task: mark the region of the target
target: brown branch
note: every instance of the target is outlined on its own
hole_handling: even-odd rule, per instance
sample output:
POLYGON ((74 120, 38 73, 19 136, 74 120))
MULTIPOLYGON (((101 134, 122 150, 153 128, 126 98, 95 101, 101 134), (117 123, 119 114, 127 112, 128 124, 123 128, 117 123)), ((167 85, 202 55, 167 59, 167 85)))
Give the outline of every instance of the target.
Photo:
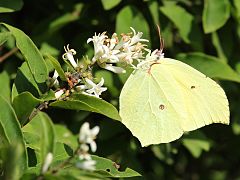
POLYGON ((16 48, 14 48, 8 52, 4 54, 4 55, 0 57, 0 63, 1 63, 6 59, 18 51, 18 48, 14 47, 16 48))

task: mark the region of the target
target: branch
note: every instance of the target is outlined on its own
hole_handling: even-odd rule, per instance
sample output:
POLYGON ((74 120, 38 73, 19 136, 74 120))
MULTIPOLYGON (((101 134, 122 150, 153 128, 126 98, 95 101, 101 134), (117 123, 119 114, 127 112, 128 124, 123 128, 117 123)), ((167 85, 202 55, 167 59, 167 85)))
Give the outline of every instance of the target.
POLYGON ((4 55, 0 57, 0 63, 1 63, 6 59, 18 51, 18 48, 14 47, 16 48, 14 48, 8 52, 4 54, 4 55))

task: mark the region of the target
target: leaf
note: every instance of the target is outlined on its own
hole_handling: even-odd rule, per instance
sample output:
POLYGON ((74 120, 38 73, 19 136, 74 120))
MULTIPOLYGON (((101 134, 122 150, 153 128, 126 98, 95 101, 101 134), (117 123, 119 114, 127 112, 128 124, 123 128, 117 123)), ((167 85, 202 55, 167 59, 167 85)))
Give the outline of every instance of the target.
MULTIPOLYGON (((59 142, 55 142, 54 147, 53 160, 51 164, 52 167, 57 166, 65 160, 69 158, 71 154, 71 157, 73 153, 71 152, 69 155, 69 147, 65 145, 64 144, 59 142)), ((40 148, 38 144, 37 149, 36 148, 35 151, 37 155, 38 161, 38 163, 33 167, 28 168, 27 173, 28 175, 29 173, 32 174, 39 175, 39 171, 40 173, 42 166, 41 168, 43 161, 41 159, 41 155, 38 153, 40 152, 39 149, 40 148)), ((31 135, 26 134, 29 136, 29 137, 26 138, 29 139, 30 137, 31 135)), ((63 170, 62 168, 60 172, 64 171, 63 170)), ((39 136, 38 139, 40 138, 39 136)))
POLYGON ((23 5, 23 1, 21 0, 13 0, 9 1, 5 0, 1 0, 0 3, 0 13, 4 13, 17 11, 21 9, 23 5))
POLYGON ((1 109, 0 114, 0 150, 1 152, 1 148, 5 147, 5 145, 12 145, 16 143, 18 143, 19 148, 22 149, 22 152, 17 152, 21 154, 16 154, 17 162, 16 166, 14 168, 18 169, 17 172, 18 173, 16 176, 20 177, 23 172, 27 169, 28 163, 27 155, 26 151, 25 144, 19 122, 18 121, 13 109, 9 103, 1 96, 0 97, 0 105, 1 109))
POLYGON ((237 19, 238 17, 239 23, 240 21, 240 1, 238 0, 233 0, 233 3, 236 9, 237 19))
POLYGON ((117 168, 118 165, 114 162, 108 159, 93 155, 92 154, 92 159, 96 161, 96 170, 92 172, 79 169, 75 167, 75 163, 79 162, 79 158, 77 156, 74 160, 74 162, 72 166, 65 167, 65 168, 60 171, 59 172, 58 174, 64 177, 73 177, 76 179, 90 179, 88 180, 97 179, 119 178, 123 178, 132 177, 141 176, 139 173, 127 167, 125 171, 119 171, 117 168))
POLYGON ((217 30, 223 26, 226 23, 230 16, 230 4, 229 0, 205 0, 204 2, 203 17, 202 15, 203 26, 204 32, 207 33, 213 32, 217 30))
POLYGON ((60 64, 57 59, 56 60, 53 56, 49 55, 47 57, 51 62, 55 69, 58 73, 60 78, 62 79, 60 80, 67 81, 66 77, 65 76, 64 72, 60 64))
POLYGON ((0 73, 0 84, 4 86, 4 88, 0 88, 0 95, 6 99, 8 101, 10 101, 10 96, 11 92, 10 85, 10 78, 6 71, 2 71, 4 72, 0 73))
POLYGON ((215 48, 217 52, 218 56, 219 57, 221 61, 226 62, 228 61, 226 56, 225 55, 220 42, 219 37, 217 33, 218 32, 213 32, 212 35, 212 41, 215 48))
POLYGON ((191 153, 195 158, 199 158, 203 150, 204 151, 209 151, 210 147, 210 143, 209 141, 204 134, 200 131, 195 131, 193 132, 192 132, 183 139, 183 144, 191 153))
POLYGON ((42 112, 38 112, 38 114, 25 126, 22 129, 24 133, 24 137, 26 142, 26 145, 32 149, 34 149, 37 156, 38 163, 42 164, 44 160, 47 154, 47 153, 52 152, 53 154, 54 150, 55 138, 55 133, 52 121, 51 120, 46 114, 42 112))
POLYGON ((69 146, 74 150, 75 149, 78 147, 77 137, 73 135, 71 131, 66 127, 62 125, 58 124, 56 124, 55 126, 54 124, 54 128, 56 133, 56 142, 57 142, 68 145, 69 146))
POLYGON ((15 38, 17 47, 19 48, 31 71, 36 81, 36 82, 41 83, 45 82, 48 77, 48 73, 46 65, 44 60, 42 56, 37 48, 30 38, 22 31, 14 27, 4 23, 1 23, 5 26, 6 26, 15 38))
POLYGON ((56 100, 55 93, 51 88, 47 93, 43 94, 40 98, 44 101, 56 100))
POLYGON ((5 155, 4 156, 2 160, 4 161, 3 168, 3 177, 1 174, 1 179, 12 180, 19 180, 19 179, 24 172, 21 166, 21 164, 19 164, 19 161, 21 161, 26 152, 24 148, 21 143, 17 142, 13 143, 15 144, 12 144, 5 149, 4 148, 4 152, 1 152, 5 155))
POLYGON ((10 36, 11 38, 11 33, 9 32, 1 32, 0 35, 0 46, 5 43, 8 39, 10 36))
POLYGON ((71 180, 109 180, 109 179, 97 173, 89 171, 82 170, 74 166, 69 167, 65 168, 60 171, 59 171, 57 179, 62 178, 64 180, 66 179, 71 180))
POLYGON ((69 12, 64 14, 60 14, 60 16, 58 17, 54 16, 56 15, 54 13, 53 16, 49 17, 35 26, 35 29, 33 30, 34 34, 38 34, 37 41, 43 41, 43 39, 47 39, 50 37, 54 35, 64 27, 73 22, 78 20, 81 15, 82 10, 84 6, 83 7, 83 3, 76 3, 73 8, 74 8, 72 12, 69 12))
POLYGON ((118 5, 121 1, 122 0, 101 0, 103 6, 105 10, 109 10, 118 5))
POLYGON ((168 144, 161 144, 157 146, 158 145, 154 146, 151 146, 151 150, 152 150, 156 158, 157 158, 165 163, 169 165, 172 165, 174 162, 172 154, 173 154, 175 150, 176 151, 175 153, 176 155, 177 150, 172 147, 170 143, 166 143, 168 144))
POLYGON ((240 123, 236 121, 234 121, 232 125, 232 129, 234 134, 236 135, 240 135, 240 123))
POLYGON ((157 1, 150 1, 149 4, 149 9, 153 18, 154 24, 159 24, 159 6, 157 1))
POLYGON ((184 9, 181 7, 177 5, 173 4, 169 5, 167 5, 160 7, 161 12, 171 20, 178 29, 181 37, 183 38, 184 42, 189 43, 190 43, 189 37, 192 27, 193 20, 193 16, 184 9))
POLYGON ((94 112, 102 114, 108 117, 116 120, 120 120, 120 117, 116 108, 111 104, 101 99, 91 96, 80 94, 73 94, 69 99, 65 101, 61 100, 50 103, 50 106, 54 107, 65 108, 63 109, 81 110, 94 112))
POLYGON ((178 59, 186 63, 203 73, 209 77, 214 78, 222 79, 223 80, 227 80, 231 81, 240 82, 240 78, 239 74, 234 71, 228 64, 224 63, 217 58, 213 56, 208 55, 198 52, 193 52, 195 53, 190 53, 186 54, 182 53, 177 55, 176 59, 178 59))
POLYGON ((142 176, 139 173, 127 167, 125 171, 118 171, 117 164, 108 159, 101 157, 93 155, 92 154, 92 159, 96 161, 96 168, 95 172, 97 172, 102 175, 106 177, 122 178, 131 177, 142 176))
POLYGON ((13 103, 13 107, 21 124, 22 125, 26 123, 30 115, 34 109, 38 104, 42 102, 41 100, 34 97, 31 93, 27 92, 23 92, 14 98, 13 103))
POLYGON ((41 96, 41 90, 40 92, 39 86, 35 81, 35 80, 27 64, 28 63, 23 63, 22 65, 17 72, 17 75, 14 81, 14 83, 12 89, 12 100, 19 94, 26 91, 30 92, 30 93, 34 95, 32 96, 39 97, 40 94, 41 96))
POLYGON ((146 20, 140 11, 132 6, 125 6, 118 14, 116 18, 116 33, 118 33, 118 34, 130 32, 130 27, 132 27, 137 31, 143 32, 143 38, 148 39, 150 39, 149 35, 150 33, 149 27, 147 22, 146 20))

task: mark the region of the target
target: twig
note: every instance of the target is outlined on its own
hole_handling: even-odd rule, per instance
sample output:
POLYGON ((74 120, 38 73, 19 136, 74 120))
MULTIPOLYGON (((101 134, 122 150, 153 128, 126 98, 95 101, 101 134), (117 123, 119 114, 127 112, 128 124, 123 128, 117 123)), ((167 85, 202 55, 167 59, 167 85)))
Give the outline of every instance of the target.
POLYGON ((59 170, 60 169, 62 168, 69 163, 70 163, 70 162, 79 152, 79 146, 74 152, 72 156, 71 156, 67 159, 51 170, 52 175, 53 174, 56 174, 59 170))
POLYGON ((17 49, 16 47, 14 48, 8 52, 4 54, 4 55, 0 57, 0 63, 1 63, 6 59, 12 55, 16 52, 18 51, 18 47, 17 49))
POLYGON ((24 126, 28 123, 36 116, 38 112, 44 109, 47 109, 48 107, 48 102, 46 101, 42 103, 35 109, 34 109, 28 118, 28 121, 24 123, 24 125, 22 126, 24 126))

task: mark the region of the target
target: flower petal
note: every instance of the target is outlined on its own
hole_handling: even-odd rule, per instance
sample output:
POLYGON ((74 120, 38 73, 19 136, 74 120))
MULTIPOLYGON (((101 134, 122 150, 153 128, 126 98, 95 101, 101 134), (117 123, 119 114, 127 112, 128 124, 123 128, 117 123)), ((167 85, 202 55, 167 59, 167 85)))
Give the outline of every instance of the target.
POLYGON ((114 66, 111 64, 105 64, 107 65, 103 68, 106 69, 115 73, 126 73, 126 70, 122 69, 124 68, 114 66))

